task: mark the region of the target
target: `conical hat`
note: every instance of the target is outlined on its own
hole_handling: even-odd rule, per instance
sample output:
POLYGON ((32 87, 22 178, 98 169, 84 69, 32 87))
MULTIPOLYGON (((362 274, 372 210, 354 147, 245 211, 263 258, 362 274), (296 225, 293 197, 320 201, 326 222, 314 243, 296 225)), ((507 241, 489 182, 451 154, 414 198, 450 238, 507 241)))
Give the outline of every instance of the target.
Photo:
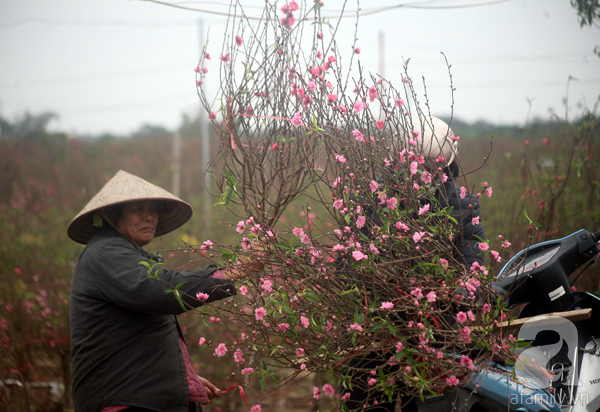
POLYGON ((108 206, 134 201, 149 200, 166 200, 170 206, 168 212, 160 214, 155 236, 160 236, 175 230, 189 220, 193 212, 191 205, 183 201, 169 192, 134 175, 121 170, 113 178, 108 181, 100 191, 96 194, 76 217, 72 220, 67 229, 68 236, 73 240, 79 243, 86 244, 98 229, 93 223, 93 218, 95 213, 108 206))

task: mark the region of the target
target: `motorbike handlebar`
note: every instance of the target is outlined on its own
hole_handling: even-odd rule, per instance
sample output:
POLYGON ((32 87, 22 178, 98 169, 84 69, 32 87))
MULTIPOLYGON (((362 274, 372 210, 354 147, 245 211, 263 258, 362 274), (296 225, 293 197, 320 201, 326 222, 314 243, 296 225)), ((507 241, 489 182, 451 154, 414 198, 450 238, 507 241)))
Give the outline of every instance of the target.
POLYGON ((600 230, 596 232, 591 234, 591 236, 594 242, 596 243, 600 242, 600 230))

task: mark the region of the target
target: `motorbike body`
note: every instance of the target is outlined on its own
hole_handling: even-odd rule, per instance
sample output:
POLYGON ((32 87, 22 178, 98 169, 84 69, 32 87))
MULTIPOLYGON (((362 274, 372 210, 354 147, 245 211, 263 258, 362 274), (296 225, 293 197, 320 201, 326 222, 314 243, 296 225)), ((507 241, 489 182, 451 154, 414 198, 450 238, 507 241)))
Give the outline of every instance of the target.
POLYGON ((527 347, 520 350, 518 361, 512 365, 493 362, 468 385, 422 401, 418 398, 410 409, 421 412, 455 411, 466 412, 498 412, 515 411, 532 412, 545 411, 568 412, 600 412, 600 298, 587 292, 572 292, 568 278, 593 262, 599 255, 600 230, 593 234, 583 229, 564 238, 541 243, 523 250, 513 257, 502 269, 493 285, 499 294, 503 295, 509 307, 523 306, 517 319, 526 319, 518 332, 518 338, 532 343, 527 347), (591 308, 591 317, 572 320, 557 315, 560 313, 591 308))

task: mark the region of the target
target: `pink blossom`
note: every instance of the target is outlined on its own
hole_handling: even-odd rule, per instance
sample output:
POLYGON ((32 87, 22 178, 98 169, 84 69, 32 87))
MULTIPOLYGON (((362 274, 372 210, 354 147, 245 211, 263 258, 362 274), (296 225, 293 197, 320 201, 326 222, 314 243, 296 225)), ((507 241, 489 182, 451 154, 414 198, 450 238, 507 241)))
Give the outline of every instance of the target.
POLYGON ((460 311, 459 311, 456 316, 459 323, 462 323, 466 322, 467 318, 467 316, 464 312, 460 311))
POLYGON ((426 204, 418 210, 418 215, 422 215, 428 212, 430 208, 430 204, 426 204))
POLYGON ((397 107, 405 105, 404 104, 404 100, 402 99, 397 99, 395 102, 395 104, 397 107))
POLYGON ((205 293, 201 292, 200 292, 196 294, 196 298, 201 301, 206 301, 209 297, 209 295, 205 293))
POLYGON ((244 221, 239 221, 236 228, 236 232, 240 233, 238 234, 243 234, 245 226, 245 225, 244 221))
POLYGON ((292 125, 296 127, 298 127, 303 126, 303 122, 301 118, 301 113, 297 111, 291 120, 292 125))
POLYGON ((343 199, 338 199, 333 202, 333 207, 337 209, 341 209, 343 206, 343 199))
POLYGON ((447 260, 443 258, 440 258, 439 263, 443 270, 446 270, 448 268, 449 264, 447 260))
POLYGON ((410 228, 406 225, 400 221, 395 224, 397 225, 395 225, 398 230, 405 231, 405 232, 410 230, 410 228))
POLYGON ((254 369, 250 367, 251 368, 246 368, 242 369, 241 374, 244 375, 249 375, 253 373, 254 371, 254 369))
POLYGON ((315 82, 313 81, 311 81, 307 83, 307 88, 312 91, 314 91, 316 88, 317 87, 315 82))
POLYGON ((412 162, 410 166, 410 175, 412 176, 417 173, 418 165, 418 163, 416 162, 412 162))
POLYGON ((449 386, 457 386, 459 383, 460 382, 458 378, 455 377, 457 376, 452 375, 446 379, 446 384, 449 386))
POLYGON ((378 248, 373 244, 371 243, 369 247, 369 248, 373 254, 378 255, 380 253, 378 248))
POLYGON ((397 207, 397 202, 398 202, 396 197, 390 197, 386 202, 388 208, 393 210, 394 209, 397 207))
POLYGON ((360 142, 364 142, 364 136, 359 130, 355 129, 352 132, 352 133, 355 137, 356 141, 360 142))
POLYGON ((479 217, 475 217, 473 218, 472 219, 472 225, 474 226, 480 223, 480 219, 479 217))
POLYGON ((250 412, 261 412, 261 405, 259 404, 257 404, 253 406, 250 410, 250 412))
POLYGON ((511 242, 507 241, 504 241, 501 246, 504 248, 509 248, 511 246, 511 242))
POLYGON ((434 291, 430 291, 426 296, 428 302, 432 303, 436 301, 437 297, 436 293, 434 291))
POLYGON ((294 227, 294 230, 293 228, 292 232, 294 235, 295 236, 299 236, 299 237, 304 235, 304 231, 303 229, 298 227, 294 227))
POLYGON ((296 351, 296 356, 299 357, 303 357, 305 354, 305 350, 302 348, 298 348, 296 351))
POLYGON ((242 295, 246 295, 248 291, 247 287, 245 286, 241 286, 239 289, 239 290, 242 295))
POLYGON ((289 329, 290 325, 287 323, 282 323, 277 326, 280 331, 284 333, 289 329))
POLYGON ((380 309, 392 309, 394 308, 394 304, 391 302, 382 302, 380 309))
POLYGON ((299 10, 299 6, 296 1, 293 0, 289 2, 289 6, 292 11, 296 11, 299 10))
POLYGON ((332 385, 328 384, 325 384, 322 389, 325 394, 330 397, 334 397, 335 393, 335 390, 332 385))
POLYGON ((351 392, 346 392, 340 399, 343 401, 347 401, 351 396, 351 392))
POLYGON ((396 353, 398 353, 403 350, 404 347, 402 342, 398 341, 396 344, 396 353))
POLYGON ((295 23, 295 17, 291 13, 281 19, 281 22, 282 26, 289 28, 295 23))
POLYGON ((209 52, 205 52, 205 54, 204 54, 206 59, 209 60, 211 59, 210 53, 209 52))
POLYGON ((224 343, 220 343, 215 350, 215 354, 219 357, 221 357, 225 355, 228 350, 225 344, 224 343))
POLYGON ((227 54, 223 55, 222 54, 220 58, 221 60, 222 61, 226 63, 230 62, 230 56, 227 54))
POLYGON ((492 187, 488 187, 485 191, 486 195, 489 197, 493 196, 492 195, 492 187))
POLYGON ((362 215, 357 218, 356 224, 359 229, 365 226, 366 220, 365 216, 362 215))
POLYGON ((206 342, 206 339, 203 337, 202 336, 199 340, 198 344, 201 346, 202 345, 206 342))
POLYGON ((359 47, 356 47, 354 50, 354 51, 356 54, 360 54, 361 50, 359 47))
POLYGON ((461 365, 466 367, 471 370, 474 370, 475 367, 473 361, 470 357, 466 355, 462 355, 460 363, 461 363, 461 365))
POLYGON ((237 45, 240 46, 242 45, 243 41, 242 37, 238 35, 239 36, 236 36, 235 40, 237 45))
POLYGON ((335 160, 342 164, 344 164, 346 161, 345 157, 342 155, 336 155, 335 158, 335 160))
POLYGON ((372 193, 376 192, 379 186, 378 182, 377 182, 374 180, 373 179, 370 183, 370 189, 372 193))
POLYGON ((216 119, 216 113, 215 113, 211 111, 211 113, 210 111, 208 117, 211 121, 212 120, 216 119))
POLYGON ((376 378, 370 378, 368 381, 368 386, 374 386, 377 382, 376 378))
POLYGON ((335 102, 338 98, 336 94, 328 94, 328 97, 329 101, 335 102))
POLYGON ((385 125, 385 122, 383 120, 380 120, 376 121, 376 127, 379 129, 383 129, 385 125))
POLYGON ((363 330, 363 329, 358 323, 354 323, 350 325, 349 330, 357 331, 358 332, 362 332, 363 330))
POLYGON ((482 242, 478 243, 478 248, 482 251, 487 251, 489 249, 489 245, 485 242, 482 242))
POLYGON ((255 317, 257 321, 263 320, 267 313, 266 309, 264 307, 260 307, 255 309, 255 317))
POLYGON ((206 240, 201 247, 202 250, 209 249, 211 249, 213 246, 213 242, 209 240, 206 240))
POLYGON ((419 243, 425 234, 425 232, 415 232, 413 235, 413 241, 418 243, 418 241, 419 243))
POLYGON ((358 261, 362 259, 368 259, 368 256, 360 251, 355 251, 352 253, 352 257, 356 260, 358 261))
POLYGON ((469 336, 471 332, 469 328, 466 325, 464 328, 460 330, 460 334, 464 336, 469 336))
POLYGON ((304 328, 308 328, 310 324, 310 320, 306 317, 305 316, 301 316, 300 321, 304 328))
POLYGON ((376 88, 374 85, 369 88, 369 96, 370 102, 373 102, 374 100, 378 95, 378 93, 376 88))
POLYGON ((412 295, 417 298, 419 298, 423 296, 421 288, 415 288, 412 292, 411 290, 411 295, 412 295))
POLYGON ((490 304, 489 303, 485 303, 482 308, 482 311, 484 314, 490 312, 491 308, 490 304))
POLYGON ((234 353, 233 358, 234 356, 234 361, 237 363, 245 363, 245 360, 243 356, 243 352, 241 349, 237 349, 234 353))
POLYGON ((317 400, 320 398, 320 389, 316 386, 314 386, 313 389, 313 397, 316 401, 317 400))
POLYGON ((493 250, 489 253, 491 253, 493 260, 497 262, 501 262, 502 259, 501 258, 499 252, 493 250))
POLYGON ((354 105, 354 109, 355 113, 359 113, 360 112, 364 109, 366 108, 366 106, 365 102, 361 100, 357 100, 354 105))
POLYGON ((460 188, 460 197, 461 199, 465 198, 467 191, 466 193, 466 189, 464 186, 460 188))

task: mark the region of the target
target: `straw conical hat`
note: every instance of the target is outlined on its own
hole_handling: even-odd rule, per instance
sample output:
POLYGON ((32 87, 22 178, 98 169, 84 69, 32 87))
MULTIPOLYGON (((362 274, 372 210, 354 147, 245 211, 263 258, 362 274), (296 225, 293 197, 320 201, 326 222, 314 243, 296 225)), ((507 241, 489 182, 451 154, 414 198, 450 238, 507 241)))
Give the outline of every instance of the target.
POLYGON ((169 192, 134 175, 121 170, 112 178, 108 181, 100 191, 96 194, 76 217, 72 220, 67 229, 68 236, 73 240, 79 243, 86 244, 98 229, 93 223, 93 218, 95 213, 108 206, 134 201, 147 200, 163 200, 168 201, 169 209, 167 213, 161 213, 156 230, 155 236, 160 236, 172 231, 179 227, 189 220, 193 212, 192 206, 183 201, 169 192))

